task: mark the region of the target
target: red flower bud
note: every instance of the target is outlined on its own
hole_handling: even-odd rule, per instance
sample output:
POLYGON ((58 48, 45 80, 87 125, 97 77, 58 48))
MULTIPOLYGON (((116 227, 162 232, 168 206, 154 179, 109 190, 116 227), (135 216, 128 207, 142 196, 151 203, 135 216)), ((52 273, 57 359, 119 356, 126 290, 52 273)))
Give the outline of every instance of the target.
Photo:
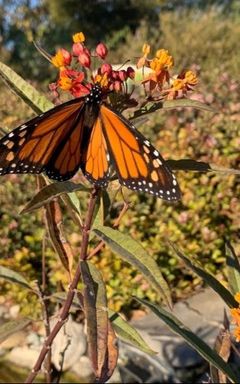
POLYGON ((103 43, 99 43, 96 48, 96 52, 97 56, 98 56, 102 59, 105 59, 106 55, 107 57, 108 51, 108 50, 105 44, 103 43))
POLYGON ((128 67, 127 70, 127 74, 129 78, 134 79, 135 75, 135 72, 133 68, 132 67, 128 67))
POLYGON ((79 43, 74 43, 72 47, 72 50, 73 56, 78 56, 84 51, 84 47, 83 44, 79 43))
POLYGON ((65 66, 66 65, 70 65, 71 61, 72 58, 70 53, 66 50, 62 48, 61 50, 60 50, 64 59, 65 66))
POLYGON ((114 81, 113 86, 113 91, 114 89, 117 93, 118 92, 122 90, 122 82, 120 81, 114 81))
POLYGON ((125 70, 121 70, 118 72, 119 78, 122 82, 126 81, 126 80, 128 76, 126 71, 125 70))
POLYGON ((112 78, 115 80, 119 80, 119 71, 113 70, 112 73, 112 78))
POLYGON ((112 73, 112 66, 110 64, 106 63, 102 64, 100 72, 102 74, 108 73, 106 74, 109 75, 112 73))
POLYGON ((91 64, 91 60, 90 53, 87 49, 83 49, 85 50, 78 56, 78 60, 81 65, 85 67, 90 68, 91 64))

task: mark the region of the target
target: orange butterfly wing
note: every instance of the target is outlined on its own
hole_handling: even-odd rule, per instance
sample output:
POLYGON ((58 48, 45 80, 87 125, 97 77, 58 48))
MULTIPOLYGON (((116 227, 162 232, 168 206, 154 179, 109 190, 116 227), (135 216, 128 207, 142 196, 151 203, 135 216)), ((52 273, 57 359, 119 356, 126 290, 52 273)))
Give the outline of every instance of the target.
POLYGON ((75 99, 56 107, 18 127, 0 140, 0 175, 11 173, 38 173, 45 172, 50 178, 60 180, 66 180, 73 176, 78 169, 80 164, 80 146, 82 138, 83 124, 82 120, 84 104, 84 99, 75 99))
POLYGON ((102 123, 103 131, 107 144, 110 156, 115 166, 120 183, 133 190, 143 191, 167 200, 177 200, 181 198, 181 193, 175 177, 160 154, 150 143, 127 119, 113 111, 106 106, 102 105, 100 109, 100 118, 102 123))
POLYGON ((89 141, 85 158, 85 162, 82 167, 82 170, 86 178, 92 183, 99 187, 106 187, 108 183, 109 179, 109 167, 110 157, 108 152, 107 145, 103 132, 101 119, 98 117, 94 123, 89 141))

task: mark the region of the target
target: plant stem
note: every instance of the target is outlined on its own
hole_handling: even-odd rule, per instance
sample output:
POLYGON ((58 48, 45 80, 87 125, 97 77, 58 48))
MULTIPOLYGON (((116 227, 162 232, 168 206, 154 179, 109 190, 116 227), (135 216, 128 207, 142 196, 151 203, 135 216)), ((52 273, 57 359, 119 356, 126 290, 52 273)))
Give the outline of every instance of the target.
POLYGON ((81 271, 80 264, 81 260, 85 260, 87 256, 87 251, 89 239, 89 233, 91 226, 94 210, 98 195, 100 189, 94 188, 91 194, 88 209, 86 216, 85 223, 83 227, 82 236, 82 241, 80 254, 80 258, 75 274, 71 283, 69 289, 66 300, 61 310, 61 313, 59 319, 51 331, 49 335, 46 339, 43 346, 36 363, 35 364, 33 369, 30 373, 25 382, 26 383, 32 383, 35 378, 40 370, 43 362, 46 356, 52 345, 53 341, 61 328, 68 318, 69 312, 79 280, 81 275, 81 271))
MULTIPOLYGON (((123 207, 119 215, 115 221, 113 225, 113 228, 117 228, 118 227, 120 223, 122 218, 127 211, 129 207, 129 203, 128 203, 124 201, 123 207)), ((92 258, 95 255, 105 246, 105 243, 102 239, 97 245, 90 253, 87 258, 88 259, 92 258)))

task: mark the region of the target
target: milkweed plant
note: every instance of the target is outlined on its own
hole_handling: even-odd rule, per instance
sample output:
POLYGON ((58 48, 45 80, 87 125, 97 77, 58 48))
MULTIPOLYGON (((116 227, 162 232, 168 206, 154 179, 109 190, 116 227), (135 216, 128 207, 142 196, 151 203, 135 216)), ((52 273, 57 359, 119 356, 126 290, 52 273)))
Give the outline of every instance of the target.
MULTIPOLYGON (((52 382, 51 369, 51 347, 57 334, 68 320, 70 311, 81 311, 85 316, 88 350, 96 382, 106 382, 112 375, 118 363, 118 338, 146 352, 153 354, 158 351, 152 351, 136 330, 119 314, 108 308, 105 282, 101 272, 92 262, 93 256, 101 258, 101 249, 108 247, 143 275, 159 296, 158 304, 135 297, 134 299, 151 310, 173 330, 180 335, 209 362, 211 375, 221 372, 232 382, 237 382, 239 372, 221 356, 221 347, 212 349, 181 323, 171 312, 172 307, 171 294, 168 287, 156 262, 141 245, 133 237, 117 230, 122 218, 130 207, 131 194, 126 197, 126 188, 113 169, 107 175, 109 183, 105 183, 103 187, 81 176, 81 183, 73 181, 52 182, 44 174, 36 175, 37 192, 26 205, 21 214, 29 214, 40 208, 44 213, 44 223, 56 254, 68 278, 68 287, 49 296, 46 284, 46 259, 42 259, 42 281, 29 281, 17 272, 0 266, 0 277, 27 289, 38 298, 42 309, 42 319, 45 329, 45 339, 37 360, 25 382, 31 384, 44 367, 45 382, 52 382), (79 252, 79 259, 75 260, 70 243, 65 236, 63 217, 66 210, 77 225, 81 234, 81 244, 79 252), (120 196, 122 202, 113 223, 114 204, 120 196), (54 305, 49 304, 57 302, 61 304, 61 309, 54 305), (58 319, 53 323, 52 318, 58 319)), ((153 53, 149 44, 145 43, 138 58, 120 65, 113 65, 108 60, 108 48, 102 41, 92 51, 86 44, 84 33, 74 33, 71 51, 61 48, 52 56, 36 44, 37 49, 57 70, 56 81, 49 85, 52 96, 53 104, 5 64, 0 63, 0 73, 5 83, 32 108, 34 112, 41 115, 64 101, 79 98, 88 99, 97 85, 105 97, 104 102, 118 114, 124 114, 123 121, 131 127, 146 121, 150 113, 162 113, 166 109, 172 109, 188 107, 211 111, 211 107, 190 98, 191 93, 198 84, 197 75, 190 69, 184 69, 178 74, 174 73, 174 59, 167 50, 161 48, 153 53)), ((220 295, 230 309, 235 328, 232 335, 230 326, 220 338, 223 346, 227 331, 234 346, 234 338, 240 342, 240 270, 239 261, 231 245, 226 245, 226 252, 229 263, 229 288, 223 285, 183 253, 176 244, 168 243, 178 257, 220 295)), ((175 170, 206 172, 215 172, 214 167, 202 162, 168 159, 166 166, 170 173, 175 170)), ((155 173, 162 163, 154 157, 151 166, 149 187, 144 190, 145 181, 142 174, 141 183, 132 188, 135 194, 151 192, 151 182, 161 182, 162 173, 155 173)), ((12 321, 1 326, 0 332, 6 338, 18 330, 34 323, 34 319, 22 318, 17 322, 12 321)), ((15 155, 10 133, 6 145, 10 151, 7 156, 10 162, 15 155)), ((181 204, 162 194, 155 194, 159 197, 165 196, 164 204, 181 204)), ((148 164, 150 150, 147 146, 142 154, 148 164)), ((130 164, 124 164, 130 169, 136 166, 130 155, 130 164)), ((92 175, 96 178, 102 171, 92 169, 92 175)), ((171 193, 175 193, 176 178, 173 174, 173 187, 171 193)), ((10 173, 14 173, 13 165, 10 173)))

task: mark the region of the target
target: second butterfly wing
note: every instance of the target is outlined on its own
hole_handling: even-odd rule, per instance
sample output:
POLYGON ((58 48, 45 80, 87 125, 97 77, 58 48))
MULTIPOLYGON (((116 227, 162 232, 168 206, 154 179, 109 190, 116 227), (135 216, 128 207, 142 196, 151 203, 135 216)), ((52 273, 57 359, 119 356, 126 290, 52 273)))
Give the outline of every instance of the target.
POLYGON ((174 200, 180 200, 181 194, 175 175, 171 171, 160 154, 150 143, 130 122, 120 115, 104 105, 100 107, 99 123, 105 138, 110 157, 115 166, 118 177, 121 184, 135 191, 143 191, 169 201, 174 200))

